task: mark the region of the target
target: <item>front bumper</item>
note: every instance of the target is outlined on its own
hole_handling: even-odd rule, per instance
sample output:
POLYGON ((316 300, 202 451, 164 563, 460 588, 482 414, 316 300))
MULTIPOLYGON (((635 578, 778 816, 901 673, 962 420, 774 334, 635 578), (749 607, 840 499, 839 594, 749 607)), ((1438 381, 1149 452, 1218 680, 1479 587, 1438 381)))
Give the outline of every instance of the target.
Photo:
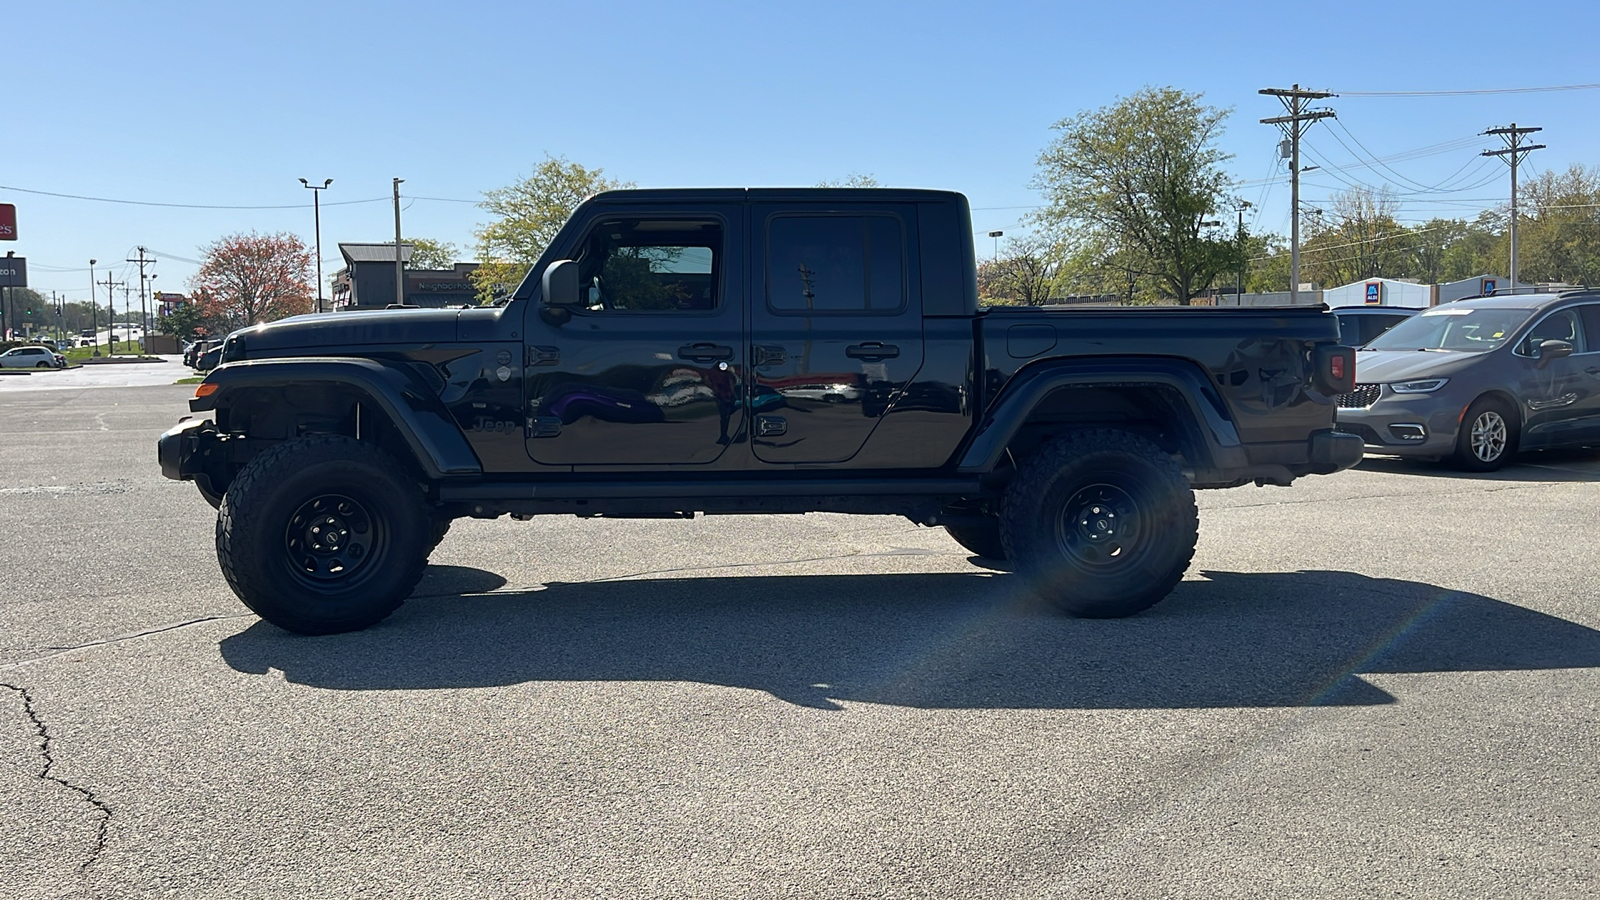
POLYGON ((201 462, 204 451, 203 443, 216 434, 216 427, 210 420, 185 418, 158 438, 158 458, 163 476, 175 480, 191 480, 202 471, 201 462))
POLYGON ((1385 385, 1382 395, 1366 408, 1339 408, 1336 414, 1336 426, 1341 430, 1361 437, 1367 453, 1426 459, 1436 459, 1451 454, 1455 449, 1463 407, 1447 397, 1436 394, 1393 394, 1385 385))

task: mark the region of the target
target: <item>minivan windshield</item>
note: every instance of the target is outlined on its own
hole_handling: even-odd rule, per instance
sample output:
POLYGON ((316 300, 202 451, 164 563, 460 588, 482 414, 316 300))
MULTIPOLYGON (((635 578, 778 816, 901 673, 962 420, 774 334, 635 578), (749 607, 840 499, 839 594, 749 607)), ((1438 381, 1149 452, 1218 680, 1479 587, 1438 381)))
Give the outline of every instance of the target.
POLYGON ((1482 352, 1501 346, 1532 315, 1532 310, 1492 307, 1476 307, 1445 306, 1431 309, 1401 322, 1366 345, 1368 350, 1424 350, 1482 352))

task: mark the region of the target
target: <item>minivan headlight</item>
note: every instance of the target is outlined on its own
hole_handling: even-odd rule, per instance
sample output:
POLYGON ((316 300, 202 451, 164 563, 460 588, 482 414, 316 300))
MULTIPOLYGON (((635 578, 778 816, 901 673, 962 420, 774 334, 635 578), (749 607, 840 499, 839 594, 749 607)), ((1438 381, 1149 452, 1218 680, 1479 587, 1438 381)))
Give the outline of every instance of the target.
POLYGON ((1434 392, 1446 384, 1449 379, 1443 378, 1435 378, 1389 384, 1391 389, 1396 393, 1406 394, 1434 392))

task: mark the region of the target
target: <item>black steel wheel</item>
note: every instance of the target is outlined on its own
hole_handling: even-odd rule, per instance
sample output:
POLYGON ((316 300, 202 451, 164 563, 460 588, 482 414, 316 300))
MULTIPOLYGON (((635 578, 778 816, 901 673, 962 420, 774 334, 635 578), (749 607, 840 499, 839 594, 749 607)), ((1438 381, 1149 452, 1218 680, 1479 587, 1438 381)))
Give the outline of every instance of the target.
POLYGON ((1468 471, 1485 472, 1499 469, 1515 455, 1519 437, 1518 421, 1515 410, 1503 400, 1491 396, 1477 399, 1462 417, 1454 458, 1456 466, 1468 471))
POLYGON ((1001 541, 1016 569, 1042 597, 1072 615, 1095 618, 1130 616, 1160 602, 1181 579, 1192 557, 1198 537, 1198 517, 1191 489, 1175 461, 1149 441, 1123 431, 1091 430, 1071 434, 1049 442, 1021 466, 1005 495, 1000 522, 1001 541))
POLYGON ((304 634, 329 634, 366 628, 391 614, 411 592, 422 575, 434 531, 417 485, 394 459, 375 447, 344 436, 316 435, 285 442, 255 457, 234 478, 221 499, 216 532, 219 563, 232 589, 257 615, 287 630, 304 634))
POLYGON ((950 537, 963 547, 978 557, 1003 561, 1007 559, 1005 549, 1001 540, 999 522, 997 518, 987 525, 944 525, 950 537))

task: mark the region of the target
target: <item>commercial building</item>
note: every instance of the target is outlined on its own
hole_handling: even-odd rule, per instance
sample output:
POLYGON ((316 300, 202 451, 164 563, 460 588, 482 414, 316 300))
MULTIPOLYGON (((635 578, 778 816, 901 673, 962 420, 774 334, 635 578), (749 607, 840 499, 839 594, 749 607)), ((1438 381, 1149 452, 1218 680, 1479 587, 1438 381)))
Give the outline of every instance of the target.
MULTIPOLYGON (((395 245, 391 243, 340 243, 338 247, 347 265, 333 275, 331 307, 335 311, 383 309, 397 302, 395 279, 395 245)), ((476 306, 476 293, 469 276, 478 267, 478 263, 455 263, 451 269, 412 269, 405 267, 412 257, 413 246, 402 242, 400 249, 404 280, 403 303, 408 306, 439 308, 467 304, 476 306)))

